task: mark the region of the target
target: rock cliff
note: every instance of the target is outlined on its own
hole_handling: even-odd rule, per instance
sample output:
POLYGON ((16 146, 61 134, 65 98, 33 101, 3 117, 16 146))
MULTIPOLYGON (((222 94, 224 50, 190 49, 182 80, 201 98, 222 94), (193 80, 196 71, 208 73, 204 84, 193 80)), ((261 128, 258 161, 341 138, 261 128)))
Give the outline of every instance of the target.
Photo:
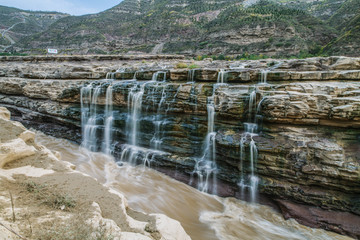
POLYGON ((134 162, 143 163, 140 159, 146 159, 151 167, 194 185, 190 178, 202 153, 204 140, 209 126, 208 107, 209 99, 213 100, 215 115, 215 139, 218 188, 217 193, 222 196, 243 197, 238 186, 240 175, 250 173, 251 154, 250 150, 251 140, 255 141, 258 153, 255 172, 260 179, 259 192, 275 200, 285 217, 294 217, 304 224, 359 237, 360 205, 360 167, 360 58, 334 57, 276 61, 270 59, 261 61, 208 61, 194 62, 183 59, 173 59, 169 56, 141 60, 132 58, 122 59, 74 56, 65 58, 58 57, 0 58, 0 103, 12 111, 14 119, 52 135, 81 143, 81 121, 82 117, 81 104, 85 104, 82 89, 89 87, 98 93, 96 101, 98 114, 95 123, 95 135, 99 141, 88 145, 95 146, 93 150, 100 150, 103 146, 106 111, 106 92, 110 85, 112 90, 112 102, 114 110, 112 133, 113 154, 118 160, 135 150, 125 144, 129 142, 129 120, 135 94, 142 90, 138 119, 136 156, 134 162), (257 120, 258 128, 256 136, 243 136, 250 118, 257 120), (197 65, 196 69, 177 68, 178 64, 197 65), (107 76, 114 80, 102 80, 107 76), (314 217, 321 220, 313 222, 314 217), (227 84, 215 84, 221 81, 227 84))

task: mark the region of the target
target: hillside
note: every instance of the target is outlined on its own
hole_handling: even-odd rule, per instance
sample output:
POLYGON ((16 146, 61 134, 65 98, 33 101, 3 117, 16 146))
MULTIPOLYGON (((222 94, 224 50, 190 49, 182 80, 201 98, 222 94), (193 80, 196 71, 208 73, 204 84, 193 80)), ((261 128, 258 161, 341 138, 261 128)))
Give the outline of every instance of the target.
POLYGON ((59 19, 68 16, 68 14, 66 14, 55 12, 28 11, 26 11, 15 8, 0 6, 0 51, 6 50, 11 51, 11 47, 22 38, 27 37, 35 33, 41 32, 47 29, 51 24, 55 22, 59 19))
POLYGON ((254 54, 272 56, 291 56, 303 53, 307 54, 332 53, 340 52, 344 55, 358 55, 356 36, 358 10, 360 5, 359 0, 352 0, 290 1, 286 0, 270 1, 261 0, 257 1, 249 1, 225 0, 219 1, 203 0, 199 1, 189 0, 125 0, 118 5, 101 13, 77 17, 71 16, 62 18, 54 23, 51 28, 28 37, 24 38, 16 45, 16 49, 34 53, 38 53, 49 46, 60 49, 62 53, 102 54, 149 53, 172 53, 196 55, 217 55, 221 54, 234 55, 254 54))
POLYGON ((340 55, 359 56, 360 52, 360 0, 325 0, 319 1, 309 0, 305 1, 295 0, 280 0, 281 4, 285 4, 287 6, 293 8, 301 9, 318 18, 323 20, 327 25, 336 29, 339 35, 337 38, 333 39, 325 46, 321 52, 331 55, 340 55))
POLYGON ((341 55, 344 51, 354 56, 359 55, 360 51, 360 0, 349 0, 343 4, 335 14, 329 19, 329 23, 335 27, 341 34, 338 38, 333 40, 325 47, 325 51, 333 55, 341 55))

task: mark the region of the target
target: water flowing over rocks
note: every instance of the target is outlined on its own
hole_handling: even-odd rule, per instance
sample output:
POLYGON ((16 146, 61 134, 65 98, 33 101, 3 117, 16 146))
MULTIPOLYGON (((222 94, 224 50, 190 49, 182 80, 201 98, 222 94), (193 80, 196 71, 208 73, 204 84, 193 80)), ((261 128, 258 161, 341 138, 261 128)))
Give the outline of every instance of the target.
POLYGON ((209 175, 210 185, 205 187, 211 192, 213 180, 217 180, 217 193, 221 196, 233 196, 250 200, 250 196, 243 194, 239 185, 242 174, 251 174, 251 144, 255 144, 257 152, 254 173, 259 179, 260 202, 263 195, 273 198, 286 217, 293 217, 308 225, 327 229, 359 238, 360 201, 360 58, 335 57, 298 60, 272 60, 228 62, 207 60, 196 63, 197 69, 179 69, 175 66, 180 62, 190 65, 193 60, 179 59, 174 60, 169 56, 134 58, 110 58, 92 56, 80 57, 64 57, 0 57, 0 104, 12 111, 13 119, 57 137, 63 137, 81 144, 82 108, 82 88, 89 87, 92 95, 97 91, 96 98, 90 99, 96 110, 92 124, 92 133, 98 140, 93 144, 94 150, 103 151, 107 149, 118 159, 131 158, 134 163, 144 164, 197 187, 212 169, 208 163, 199 161, 204 155, 206 135, 212 142, 209 149, 214 147, 216 170, 209 175), (250 115, 257 127, 256 134, 245 134, 250 115), (209 111, 212 107, 214 112, 214 129, 209 132, 209 111), (112 109, 109 115, 107 92, 110 85, 112 93, 112 109), (320 224, 309 221, 314 217, 324 219, 320 224), (194 174, 194 169, 201 170, 204 175, 194 174), (107 133, 112 139, 104 145, 107 133), (309 207, 311 213, 301 210, 309 207))
MULTIPOLYGON (((67 162, 61 161, 58 153, 54 153, 42 146, 35 143, 35 133, 29 131, 19 123, 10 120, 10 113, 6 108, 0 107, 0 126, 1 131, 0 144, 0 174, 1 184, 0 195, 1 213, 0 222, 10 228, 15 228, 26 233, 24 225, 32 217, 32 228, 34 233, 40 229, 48 222, 55 225, 60 218, 62 222, 70 221, 71 216, 76 214, 76 210, 68 213, 62 211, 66 206, 62 206, 61 210, 47 209, 45 213, 37 212, 35 217, 30 214, 37 203, 29 203, 25 206, 22 205, 23 192, 17 192, 14 186, 23 182, 31 183, 35 186, 46 186, 36 184, 44 184, 48 187, 55 188, 65 194, 69 194, 78 201, 87 206, 87 214, 92 215, 81 224, 93 225, 94 229, 101 227, 106 234, 117 239, 137 239, 141 240, 162 239, 190 239, 178 221, 169 218, 161 214, 147 214, 134 211, 128 207, 127 201, 123 195, 102 185, 95 179, 73 170, 74 166, 67 162), (17 213, 26 212, 25 216, 18 214, 16 222, 6 221, 10 218, 11 210, 2 208, 7 205, 9 201, 7 191, 13 191, 11 198, 15 199, 17 213), (54 214, 54 219, 50 216, 54 214)), ((1 239, 17 239, 15 235, 5 231, 1 228, 0 235, 1 239)))

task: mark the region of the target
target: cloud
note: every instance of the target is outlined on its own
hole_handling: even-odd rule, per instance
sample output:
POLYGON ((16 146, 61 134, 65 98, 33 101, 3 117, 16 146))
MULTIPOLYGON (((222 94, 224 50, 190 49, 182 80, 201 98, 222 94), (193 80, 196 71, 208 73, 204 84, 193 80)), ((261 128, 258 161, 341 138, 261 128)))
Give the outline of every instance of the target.
POLYGON ((76 3, 78 4, 65 0, 30 0, 32 1, 26 0, 0 0, 0 5, 9 6, 19 8, 25 10, 34 10, 51 11, 55 11, 67 13, 74 15, 80 15, 99 12, 102 10, 98 9, 89 7, 86 6, 86 1, 84 4, 76 3))

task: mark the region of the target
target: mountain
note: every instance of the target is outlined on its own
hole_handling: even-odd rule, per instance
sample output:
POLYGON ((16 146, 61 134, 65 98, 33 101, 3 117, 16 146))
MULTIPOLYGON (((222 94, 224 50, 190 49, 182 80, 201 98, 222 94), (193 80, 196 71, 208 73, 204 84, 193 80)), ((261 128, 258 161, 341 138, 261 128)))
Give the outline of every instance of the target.
POLYGON ((116 6, 101 13, 76 17, 70 16, 62 18, 52 24, 50 28, 22 39, 15 46, 17 50, 29 52, 37 52, 48 47, 58 48, 63 53, 81 53, 85 54, 94 53, 114 54, 121 53, 173 53, 197 55, 241 55, 252 54, 274 56, 290 56, 302 53, 313 54, 339 52, 343 55, 359 55, 359 51, 355 52, 346 49, 355 49, 360 43, 356 43, 358 19, 359 0, 308 0, 302 1, 278 0, 274 1, 256 0, 145 0, 125 0, 116 6))
POLYGON ((327 44, 324 46, 322 51, 331 55, 342 55, 346 54, 350 56, 359 56, 360 52, 360 0, 324 0, 320 1, 316 0, 304 0, 306 1, 298 0, 295 1, 291 0, 281 0, 281 4, 285 4, 290 7, 304 10, 312 15, 325 21, 326 24, 336 29, 338 33, 338 37, 333 39, 327 44))
POLYGON ((68 16, 70 15, 56 12, 28 11, 26 11, 15 8, 0 6, 0 51, 3 50, 9 49, 16 43, 21 39, 29 36, 43 31, 47 29, 51 24, 64 17, 68 16))
POLYGON ((333 25, 341 34, 339 37, 333 40, 325 46, 324 50, 330 54, 335 55, 342 55, 343 52, 350 53, 354 53, 349 55, 359 56, 360 52, 360 0, 351 0, 344 3, 338 10, 329 20, 329 24, 333 25))

